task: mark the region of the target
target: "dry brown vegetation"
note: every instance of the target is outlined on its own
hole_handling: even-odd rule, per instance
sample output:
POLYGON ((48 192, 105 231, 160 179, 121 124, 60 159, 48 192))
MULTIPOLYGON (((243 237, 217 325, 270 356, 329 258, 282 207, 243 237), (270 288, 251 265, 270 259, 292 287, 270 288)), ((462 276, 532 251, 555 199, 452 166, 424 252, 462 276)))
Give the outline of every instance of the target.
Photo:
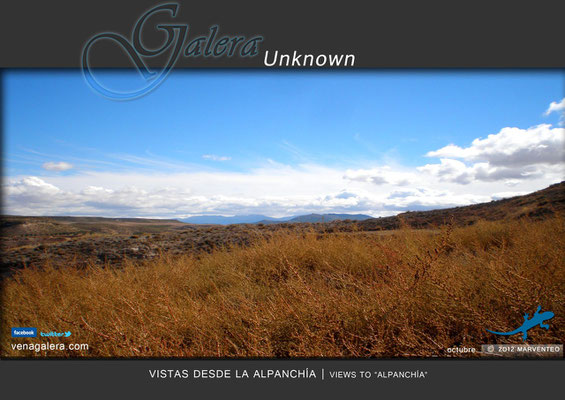
POLYGON ((481 221, 469 227, 446 225, 435 231, 414 230, 406 227, 390 234, 297 232, 281 230, 269 238, 260 238, 248 245, 216 250, 209 254, 174 256, 167 255, 142 263, 129 262, 119 269, 95 267, 79 269, 68 266, 45 265, 41 268, 24 268, 2 282, 2 356, 27 357, 416 357, 445 356, 447 347, 464 345, 475 347, 485 343, 521 343, 521 335, 507 337, 490 334, 484 330, 510 331, 521 325, 525 311, 532 315, 538 305, 555 313, 548 330, 535 328, 528 332, 529 341, 535 343, 563 343, 565 336, 565 228, 562 217, 554 216, 543 221, 520 220, 491 222, 481 221), (11 347, 10 326, 35 326, 40 331, 72 331, 70 339, 18 339, 18 343, 57 342, 89 343, 89 350, 81 352, 51 352, 14 351, 11 347))

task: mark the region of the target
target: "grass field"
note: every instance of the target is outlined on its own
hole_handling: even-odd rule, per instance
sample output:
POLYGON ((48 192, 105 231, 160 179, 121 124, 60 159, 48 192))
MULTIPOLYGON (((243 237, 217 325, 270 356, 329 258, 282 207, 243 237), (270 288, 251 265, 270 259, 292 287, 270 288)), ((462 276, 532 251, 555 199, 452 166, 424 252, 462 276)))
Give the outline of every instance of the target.
POLYGON ((487 343, 522 343, 521 335, 497 336, 484 330, 509 331, 521 326, 525 311, 532 315, 538 306, 555 313, 548 330, 537 327, 528 332, 530 343, 563 343, 565 338, 565 225, 562 217, 554 216, 542 221, 524 219, 493 222, 480 221, 469 227, 442 226, 435 230, 398 229, 391 234, 366 233, 326 234, 282 230, 270 238, 259 239, 247 246, 218 249, 209 254, 161 257, 144 263, 127 263, 121 268, 75 268, 71 265, 57 265, 56 259, 40 268, 24 268, 2 282, 2 356, 21 357, 416 357, 446 356, 446 348, 463 345, 474 347, 487 343), (15 351, 10 345, 16 343, 58 342, 89 343, 88 351, 15 351), (70 338, 11 339, 10 327, 29 327, 44 331, 73 332, 70 338))

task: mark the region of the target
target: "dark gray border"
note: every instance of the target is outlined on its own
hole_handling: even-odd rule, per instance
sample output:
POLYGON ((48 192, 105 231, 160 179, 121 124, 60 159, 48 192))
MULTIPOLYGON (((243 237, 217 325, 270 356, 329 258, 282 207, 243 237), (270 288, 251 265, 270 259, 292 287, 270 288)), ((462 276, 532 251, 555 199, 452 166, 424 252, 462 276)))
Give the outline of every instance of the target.
POLYGON ((62 362, 46 361, 0 361, 3 392, 21 398, 51 398, 54 394, 58 399, 94 398, 166 398, 170 395, 178 395, 182 398, 198 399, 233 398, 259 399, 272 398, 324 399, 359 398, 419 398, 424 394, 436 398, 493 398, 504 393, 504 398, 515 399, 535 398, 561 392, 565 364, 548 361, 531 361, 525 364, 508 361, 491 362, 478 360, 473 361, 447 360, 418 361, 409 360, 387 361, 379 360, 305 361, 288 360, 272 361, 231 360, 203 361, 194 360, 138 361, 72 361, 62 362), (188 369, 191 375, 193 369, 213 369, 230 369, 233 375, 237 370, 308 368, 317 371, 317 379, 237 379, 233 378, 227 379, 151 379, 148 369, 188 369), (378 378, 328 379, 329 370, 360 371, 424 371, 425 378, 412 379, 394 378, 384 379, 378 378), (325 380, 321 380, 321 368, 325 368, 325 380))
MULTIPOLYGON (((264 50, 320 54, 356 54, 355 68, 439 68, 452 67, 483 68, 530 67, 565 68, 565 53, 562 40, 565 3, 560 0, 541 0, 534 3, 509 0, 486 1, 418 0, 404 0, 371 2, 356 0, 337 2, 290 0, 278 3, 260 0, 227 1, 177 0, 99 0, 91 2, 69 0, 4 2, 0 15, 0 37, 2 42, 0 68, 80 68, 81 53, 86 42, 97 33, 114 32, 129 37, 136 21, 143 13, 158 4, 177 2, 180 6, 176 18, 159 17, 161 22, 189 24, 189 39, 207 33, 210 26, 219 25, 220 33, 229 35, 264 36, 259 55, 255 57, 179 58, 177 68, 207 67, 212 68, 263 67, 264 50)), ((96 67, 132 67, 131 61, 115 46, 108 45, 96 55, 96 67)), ((147 40, 158 44, 163 34, 148 32, 147 40)), ((155 60, 162 65, 166 60, 155 60)))

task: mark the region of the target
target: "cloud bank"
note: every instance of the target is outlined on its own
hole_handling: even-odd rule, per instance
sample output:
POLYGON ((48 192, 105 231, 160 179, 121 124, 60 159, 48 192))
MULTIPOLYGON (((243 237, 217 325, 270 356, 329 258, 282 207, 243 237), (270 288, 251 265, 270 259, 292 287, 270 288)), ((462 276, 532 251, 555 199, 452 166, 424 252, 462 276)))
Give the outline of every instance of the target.
POLYGON ((504 128, 496 134, 489 135, 484 139, 477 138, 467 148, 451 144, 435 151, 427 152, 428 157, 440 158, 440 164, 426 164, 417 170, 436 176, 440 181, 467 184, 478 181, 491 182, 502 181, 509 184, 514 184, 522 180, 541 178, 550 175, 562 175, 565 156, 565 129, 553 127, 549 124, 542 124, 526 129, 511 127, 504 128))

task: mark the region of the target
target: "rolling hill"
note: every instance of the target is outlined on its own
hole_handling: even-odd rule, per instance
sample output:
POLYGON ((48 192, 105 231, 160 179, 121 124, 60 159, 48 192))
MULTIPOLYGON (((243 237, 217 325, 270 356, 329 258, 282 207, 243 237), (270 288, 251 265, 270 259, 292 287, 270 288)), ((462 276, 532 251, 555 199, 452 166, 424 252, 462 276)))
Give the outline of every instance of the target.
POLYGON ((402 213, 395 216, 368 219, 358 223, 359 229, 368 231, 396 229, 402 225, 406 225, 415 228, 425 228, 437 226, 453 221, 456 225, 461 226, 471 225, 480 220, 494 221, 512 219, 518 219, 522 217, 528 217, 534 219, 542 219, 548 216, 565 213, 565 180, 563 182, 549 186, 548 188, 525 195, 472 205, 445 209, 402 213))

